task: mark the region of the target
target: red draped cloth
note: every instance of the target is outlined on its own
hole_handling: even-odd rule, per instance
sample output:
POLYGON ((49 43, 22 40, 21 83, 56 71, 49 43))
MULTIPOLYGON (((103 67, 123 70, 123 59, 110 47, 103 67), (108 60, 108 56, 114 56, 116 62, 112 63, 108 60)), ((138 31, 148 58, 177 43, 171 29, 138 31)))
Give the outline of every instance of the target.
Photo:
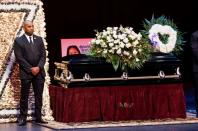
POLYGON ((108 121, 131 120, 143 120, 152 119, 175 118, 185 118, 186 116, 185 99, 182 84, 178 83, 176 84, 167 84, 145 85, 131 85, 120 87, 122 86, 102 87, 76 88, 67 88, 55 86, 51 85, 49 88, 50 94, 51 107, 53 111, 53 115, 56 121, 63 122, 76 122, 99 121, 108 121))

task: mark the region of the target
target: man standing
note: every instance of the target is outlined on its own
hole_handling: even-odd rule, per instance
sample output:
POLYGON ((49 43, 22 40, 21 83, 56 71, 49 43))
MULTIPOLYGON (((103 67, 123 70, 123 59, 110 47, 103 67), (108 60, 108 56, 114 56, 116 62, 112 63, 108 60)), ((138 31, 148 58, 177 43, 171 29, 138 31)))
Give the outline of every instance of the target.
POLYGON ((32 22, 30 21, 25 21, 23 24, 23 29, 25 33, 20 37, 16 38, 14 44, 14 51, 16 58, 16 59, 19 64, 20 73, 21 85, 20 109, 20 113, 18 121, 20 123, 17 125, 21 126, 26 125, 27 114, 28 110, 28 100, 29 92, 31 84, 32 84, 34 93, 35 101, 35 118, 36 118, 35 122, 40 123, 46 123, 46 122, 42 120, 41 107, 42 109, 42 97, 44 85, 45 77, 45 73, 44 66, 46 58, 46 54, 44 44, 42 38, 33 34, 34 30, 34 26, 32 22))
POLYGON ((193 33, 191 37, 191 46, 193 57, 193 85, 195 89, 195 96, 196 112, 197 112, 196 116, 198 117, 198 31, 197 31, 193 33))

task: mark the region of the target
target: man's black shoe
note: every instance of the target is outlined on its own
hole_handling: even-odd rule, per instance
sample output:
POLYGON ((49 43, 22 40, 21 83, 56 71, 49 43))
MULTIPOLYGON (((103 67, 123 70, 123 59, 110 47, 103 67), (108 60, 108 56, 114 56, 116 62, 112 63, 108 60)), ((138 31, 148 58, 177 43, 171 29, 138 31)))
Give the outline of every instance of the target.
POLYGON ((26 124, 26 120, 21 119, 21 120, 18 121, 18 126, 25 126, 26 124))
POLYGON ((42 124, 46 124, 49 123, 41 119, 36 119, 35 122, 38 123, 42 124))

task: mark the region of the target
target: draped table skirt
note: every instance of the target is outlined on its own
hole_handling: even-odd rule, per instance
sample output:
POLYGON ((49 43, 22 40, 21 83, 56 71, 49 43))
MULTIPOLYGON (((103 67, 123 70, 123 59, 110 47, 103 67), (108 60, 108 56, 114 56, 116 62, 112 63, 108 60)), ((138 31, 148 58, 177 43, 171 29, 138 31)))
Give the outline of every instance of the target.
POLYGON ((50 85, 49 89, 51 106, 55 120, 61 122, 76 122, 99 121, 109 121, 132 120, 145 120, 152 119, 175 118, 185 118, 186 116, 185 99, 183 90, 183 86, 180 82, 175 84, 160 84, 150 85, 152 84, 144 85, 139 85, 117 86, 100 87, 78 88, 67 88, 56 86, 50 85))

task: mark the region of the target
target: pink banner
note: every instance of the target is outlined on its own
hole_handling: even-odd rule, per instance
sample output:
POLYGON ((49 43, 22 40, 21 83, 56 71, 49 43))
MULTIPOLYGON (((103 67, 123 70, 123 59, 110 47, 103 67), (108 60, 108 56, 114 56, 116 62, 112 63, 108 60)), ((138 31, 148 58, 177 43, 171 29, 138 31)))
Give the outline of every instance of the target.
POLYGON ((90 45, 90 41, 94 38, 78 38, 76 39, 61 39, 61 47, 62 57, 68 55, 77 54, 81 53, 79 54, 87 54, 89 51, 90 45))

